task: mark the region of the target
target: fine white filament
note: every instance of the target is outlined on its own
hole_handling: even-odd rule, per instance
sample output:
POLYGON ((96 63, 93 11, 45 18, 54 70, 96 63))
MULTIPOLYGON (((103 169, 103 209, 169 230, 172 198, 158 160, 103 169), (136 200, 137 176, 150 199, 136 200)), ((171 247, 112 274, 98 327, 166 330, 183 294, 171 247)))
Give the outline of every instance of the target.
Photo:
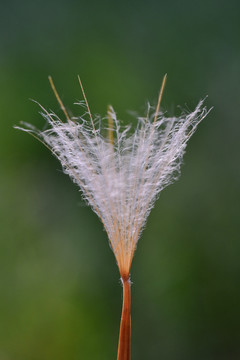
POLYGON ((129 274, 134 251, 143 227, 156 199, 163 188, 170 184, 178 177, 187 142, 200 122, 208 113, 201 100, 193 112, 189 113, 184 113, 179 117, 166 117, 164 113, 158 110, 151 115, 137 119, 137 125, 134 131, 129 127, 122 127, 113 109, 109 106, 108 113, 108 126, 103 127, 101 119, 97 118, 93 119, 85 98, 86 114, 78 118, 69 118, 64 122, 55 114, 47 111, 41 106, 43 116, 47 121, 49 125, 48 129, 41 131, 28 124, 24 123, 22 130, 29 132, 38 137, 52 152, 61 162, 63 169, 80 188, 85 199, 100 218, 107 232, 121 275, 129 274))

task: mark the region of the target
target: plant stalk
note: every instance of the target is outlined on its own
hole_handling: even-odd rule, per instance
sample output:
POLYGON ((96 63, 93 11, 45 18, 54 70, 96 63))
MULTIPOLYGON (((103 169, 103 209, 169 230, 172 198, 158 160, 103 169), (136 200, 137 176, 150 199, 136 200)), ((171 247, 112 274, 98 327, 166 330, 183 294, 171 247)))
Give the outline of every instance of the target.
POLYGON ((123 300, 122 311, 119 336, 118 351, 117 360, 130 360, 131 356, 131 290, 130 285, 131 287, 130 279, 128 278, 122 278, 123 288, 123 300))

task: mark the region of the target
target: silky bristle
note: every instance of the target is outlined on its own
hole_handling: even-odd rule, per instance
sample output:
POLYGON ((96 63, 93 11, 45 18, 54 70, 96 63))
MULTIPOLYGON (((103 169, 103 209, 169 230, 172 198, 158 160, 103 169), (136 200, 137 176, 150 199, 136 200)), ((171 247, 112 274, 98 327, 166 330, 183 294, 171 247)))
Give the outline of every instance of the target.
POLYGON ((122 128, 113 109, 109 107, 109 125, 106 131, 108 135, 107 139, 102 136, 101 119, 96 121, 91 116, 91 121, 81 117, 76 120, 67 118, 67 122, 63 122, 54 114, 43 111, 43 116, 47 119, 49 126, 48 130, 40 131, 25 124, 29 132, 33 133, 50 148, 52 152, 60 161, 64 170, 80 188, 85 199, 100 218, 107 232, 111 246, 116 258, 121 274, 129 274, 132 259, 137 242, 150 211, 155 201, 162 189, 171 183, 178 177, 183 156, 187 142, 200 122, 208 113, 201 100, 193 112, 177 117, 165 117, 162 112, 154 113, 146 118, 139 118, 137 127, 134 132, 127 127, 122 128))

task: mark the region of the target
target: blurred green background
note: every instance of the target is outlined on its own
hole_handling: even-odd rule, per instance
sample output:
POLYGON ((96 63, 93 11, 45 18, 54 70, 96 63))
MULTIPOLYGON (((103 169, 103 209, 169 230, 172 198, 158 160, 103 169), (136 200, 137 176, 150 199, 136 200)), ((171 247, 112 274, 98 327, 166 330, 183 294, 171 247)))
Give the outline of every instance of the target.
POLYGON ((179 113, 178 104, 193 110, 199 99, 209 95, 205 105, 215 107, 201 125, 188 145, 180 180, 163 191, 151 214, 138 246, 132 268, 132 358, 136 360, 151 359, 178 360, 236 360, 240 358, 240 246, 239 235, 240 171, 239 163, 240 47, 240 2, 231 0, 135 1, 81 0, 1 1, 0 26, 0 82, 1 86, 0 109, 1 118, 0 145, 0 219, 0 360, 43 360, 116 359, 122 292, 116 265, 100 221, 83 202, 76 186, 62 173, 60 164, 44 147, 30 136, 13 129, 21 121, 30 122, 41 128, 44 123, 39 114, 39 108, 28 99, 33 99, 61 114, 46 77, 51 74, 66 106, 76 115, 80 109, 72 104, 82 97, 77 78, 80 74, 93 113, 105 114, 107 105, 111 102, 121 119, 132 120, 127 110, 134 110, 143 115, 147 102, 155 103, 163 75, 168 72, 168 79, 162 105, 171 113, 179 113))

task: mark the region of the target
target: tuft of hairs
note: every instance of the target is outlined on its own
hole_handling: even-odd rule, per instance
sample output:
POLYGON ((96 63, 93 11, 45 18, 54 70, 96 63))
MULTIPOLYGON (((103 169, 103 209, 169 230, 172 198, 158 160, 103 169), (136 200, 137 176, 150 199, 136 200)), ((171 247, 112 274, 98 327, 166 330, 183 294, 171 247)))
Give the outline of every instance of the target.
MULTIPOLYGON (((194 111, 185 113, 178 117, 168 117, 160 109, 161 92, 159 98, 159 103, 155 111, 148 111, 147 117, 138 117, 136 129, 121 126, 116 114, 112 107, 108 107, 108 125, 104 127, 101 119, 92 116, 83 90, 86 113, 78 118, 70 118, 59 98, 58 99, 67 120, 63 121, 54 113, 46 111, 40 104, 42 115, 48 123, 48 128, 42 131, 25 122, 21 129, 34 135, 49 148, 62 164, 63 170, 80 188, 85 199, 102 221, 108 235, 109 241, 115 256, 122 278, 128 278, 135 248, 150 211, 161 191, 179 177, 180 167, 187 143, 199 124, 205 117, 209 111, 203 106, 203 101, 199 102, 194 111), (102 136, 107 132, 107 137, 102 136)), ((58 96, 55 87, 54 92, 58 96)))

